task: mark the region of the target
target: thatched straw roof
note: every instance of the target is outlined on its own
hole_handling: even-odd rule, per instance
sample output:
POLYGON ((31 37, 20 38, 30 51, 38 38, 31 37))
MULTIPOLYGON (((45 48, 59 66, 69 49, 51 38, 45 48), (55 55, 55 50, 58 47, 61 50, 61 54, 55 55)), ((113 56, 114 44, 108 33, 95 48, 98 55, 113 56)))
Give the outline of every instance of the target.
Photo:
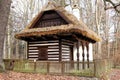
POLYGON ((32 21, 24 30, 14 36, 16 37, 14 38, 21 39, 24 37, 37 36, 42 37, 40 36, 52 35, 64 33, 75 33, 80 34, 92 40, 96 41, 96 42, 101 40, 101 39, 96 33, 91 30, 80 20, 81 21, 77 20, 77 19, 76 17, 69 13, 63 8, 57 5, 53 2, 48 2, 47 4, 40 12, 32 21), (57 26, 53 26, 41 28, 32 28, 33 26, 39 19, 42 15, 44 11, 50 11, 48 10, 53 10, 57 12, 62 17, 67 21, 71 23, 70 24, 57 26))

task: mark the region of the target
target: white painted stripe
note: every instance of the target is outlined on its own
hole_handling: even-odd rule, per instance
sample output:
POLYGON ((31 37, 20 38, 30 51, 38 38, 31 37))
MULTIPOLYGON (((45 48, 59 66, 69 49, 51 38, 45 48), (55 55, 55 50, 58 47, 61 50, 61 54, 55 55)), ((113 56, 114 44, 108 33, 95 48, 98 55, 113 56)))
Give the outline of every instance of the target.
POLYGON ((57 40, 53 40, 55 41, 42 41, 30 42, 28 43, 40 43, 49 42, 47 43, 52 42, 60 42, 57 40))
POLYGON ((29 47, 33 46, 31 47, 36 46, 47 46, 54 45, 58 45, 58 43, 52 43, 50 44, 29 44, 29 47))

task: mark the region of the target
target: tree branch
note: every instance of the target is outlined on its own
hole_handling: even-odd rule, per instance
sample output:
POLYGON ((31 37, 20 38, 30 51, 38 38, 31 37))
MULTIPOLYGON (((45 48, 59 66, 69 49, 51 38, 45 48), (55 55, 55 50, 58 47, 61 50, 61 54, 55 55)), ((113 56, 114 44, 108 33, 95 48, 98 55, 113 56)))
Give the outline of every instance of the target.
POLYGON ((118 6, 120 6, 120 3, 116 4, 110 0, 102 0, 104 1, 105 9, 106 10, 111 9, 115 9, 116 12, 120 13, 120 10, 117 9, 118 6), (111 4, 113 5, 110 7, 106 7, 106 4, 107 2, 111 4))

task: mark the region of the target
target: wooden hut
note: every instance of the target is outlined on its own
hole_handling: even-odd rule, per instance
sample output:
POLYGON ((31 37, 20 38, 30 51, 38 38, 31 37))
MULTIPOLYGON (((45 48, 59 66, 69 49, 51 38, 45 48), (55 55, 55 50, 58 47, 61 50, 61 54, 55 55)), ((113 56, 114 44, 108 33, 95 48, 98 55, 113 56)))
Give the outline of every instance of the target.
POLYGON ((77 20, 77 18, 73 15, 66 11, 64 8, 57 5, 53 2, 48 2, 47 4, 40 12, 30 23, 24 30, 19 33, 15 35, 15 38, 23 40, 25 40, 27 43, 28 48, 27 49, 27 58, 35 60, 33 59, 44 61, 59 61, 57 62, 66 61, 74 61, 73 53, 74 51, 73 49, 75 42, 77 46, 77 61, 79 61, 79 54, 82 54, 83 59, 83 63, 85 61, 84 56, 85 56, 84 51, 84 47, 88 48, 87 49, 87 61, 89 64, 89 43, 94 43, 101 40, 96 33, 91 30, 81 21, 77 20), (83 52, 81 53, 79 53, 79 45, 83 46, 82 47, 83 52))

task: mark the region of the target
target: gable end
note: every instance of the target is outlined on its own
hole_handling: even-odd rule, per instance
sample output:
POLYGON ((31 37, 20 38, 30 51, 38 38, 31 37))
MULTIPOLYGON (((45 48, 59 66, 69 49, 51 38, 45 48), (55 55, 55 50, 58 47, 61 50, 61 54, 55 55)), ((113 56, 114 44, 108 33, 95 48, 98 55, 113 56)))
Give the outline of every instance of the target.
POLYGON ((32 28, 40 28, 44 27, 57 26, 69 24, 66 20, 62 18, 62 16, 58 14, 55 10, 51 10, 47 11, 43 12, 43 13, 39 19, 32 28))

